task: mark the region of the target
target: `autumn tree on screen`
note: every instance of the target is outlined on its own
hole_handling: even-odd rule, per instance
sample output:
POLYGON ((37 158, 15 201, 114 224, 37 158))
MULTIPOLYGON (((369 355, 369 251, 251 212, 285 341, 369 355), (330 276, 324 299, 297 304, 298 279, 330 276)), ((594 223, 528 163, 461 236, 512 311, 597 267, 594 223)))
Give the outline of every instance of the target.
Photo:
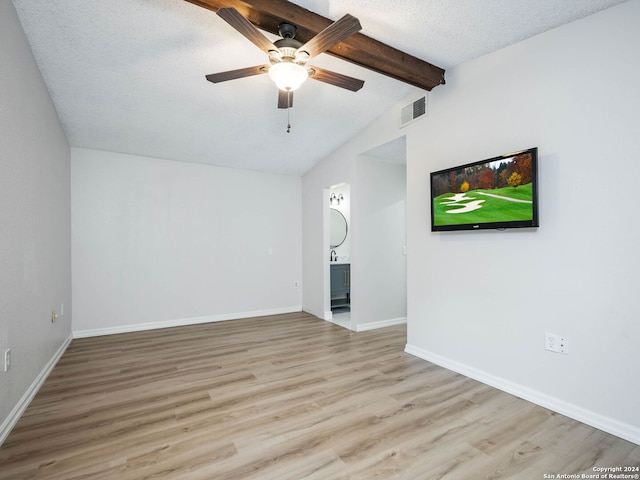
POLYGON ((522 176, 518 173, 514 171, 511 175, 508 180, 508 184, 514 188, 516 188, 520 185, 522 184, 522 176))
POLYGON ((513 170, 518 173, 521 177, 521 184, 524 185, 530 183, 532 180, 533 173, 531 153, 515 156, 513 162, 513 170))
POLYGON ((449 177, 449 182, 450 188, 452 192, 456 192, 458 183, 457 180, 457 176, 455 171, 451 171, 449 177))
POLYGON ((485 168, 478 173, 478 189, 492 189, 496 187, 495 180, 495 175, 496 175, 494 170, 490 168, 485 168))

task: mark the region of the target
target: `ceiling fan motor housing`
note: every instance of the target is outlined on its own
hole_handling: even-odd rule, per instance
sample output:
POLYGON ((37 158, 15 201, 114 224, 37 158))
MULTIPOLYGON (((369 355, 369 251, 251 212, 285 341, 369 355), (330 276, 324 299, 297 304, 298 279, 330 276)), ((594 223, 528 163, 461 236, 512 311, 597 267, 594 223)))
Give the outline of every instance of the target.
POLYGON ((282 61, 288 61, 303 64, 306 62, 306 58, 298 58, 300 57, 297 53, 299 48, 302 44, 298 41, 292 38, 283 38, 273 43, 278 48, 278 52, 270 51, 269 53, 269 57, 272 64, 279 63, 282 61))

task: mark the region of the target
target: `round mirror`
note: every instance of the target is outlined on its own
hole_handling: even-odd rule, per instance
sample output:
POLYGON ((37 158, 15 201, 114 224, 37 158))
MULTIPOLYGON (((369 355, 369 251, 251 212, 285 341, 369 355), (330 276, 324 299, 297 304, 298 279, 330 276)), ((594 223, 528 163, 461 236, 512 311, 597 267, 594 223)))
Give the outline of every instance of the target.
POLYGON ((345 241, 347 234, 347 223, 346 219, 342 213, 338 209, 330 208, 330 248, 334 248, 339 246, 345 241))

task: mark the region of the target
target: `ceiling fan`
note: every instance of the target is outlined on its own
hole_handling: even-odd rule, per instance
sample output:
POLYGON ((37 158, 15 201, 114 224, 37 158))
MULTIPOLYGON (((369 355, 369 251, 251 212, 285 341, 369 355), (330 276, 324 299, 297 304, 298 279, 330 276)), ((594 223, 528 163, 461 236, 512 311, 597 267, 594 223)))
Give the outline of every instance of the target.
POLYGON ((351 15, 347 14, 327 27, 304 44, 295 39, 296 27, 287 22, 279 24, 279 33, 282 38, 273 43, 265 36, 248 20, 234 8, 228 7, 216 10, 219 16, 268 55, 270 63, 234 70, 206 75, 206 79, 214 83, 267 73, 279 88, 278 108, 289 108, 293 106, 293 93, 306 79, 310 78, 355 92, 362 88, 364 81, 314 66, 307 65, 308 61, 361 30, 359 20, 351 15))

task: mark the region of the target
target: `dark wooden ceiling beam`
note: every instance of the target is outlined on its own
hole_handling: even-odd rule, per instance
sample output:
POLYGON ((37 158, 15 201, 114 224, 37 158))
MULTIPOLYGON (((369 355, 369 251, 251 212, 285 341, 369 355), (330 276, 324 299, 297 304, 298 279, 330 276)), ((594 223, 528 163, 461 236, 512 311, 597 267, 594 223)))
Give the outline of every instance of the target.
MULTIPOLYGON (((357 33, 331 48, 326 52, 339 58, 420 88, 428 90, 445 83, 444 76, 445 70, 364 35, 357 33)), ((232 7, 236 9, 258 28, 277 35, 279 24, 283 22, 291 23, 297 27, 296 39, 304 44, 334 21, 285 0, 185 0, 191 3, 216 12, 219 8, 232 7)))

